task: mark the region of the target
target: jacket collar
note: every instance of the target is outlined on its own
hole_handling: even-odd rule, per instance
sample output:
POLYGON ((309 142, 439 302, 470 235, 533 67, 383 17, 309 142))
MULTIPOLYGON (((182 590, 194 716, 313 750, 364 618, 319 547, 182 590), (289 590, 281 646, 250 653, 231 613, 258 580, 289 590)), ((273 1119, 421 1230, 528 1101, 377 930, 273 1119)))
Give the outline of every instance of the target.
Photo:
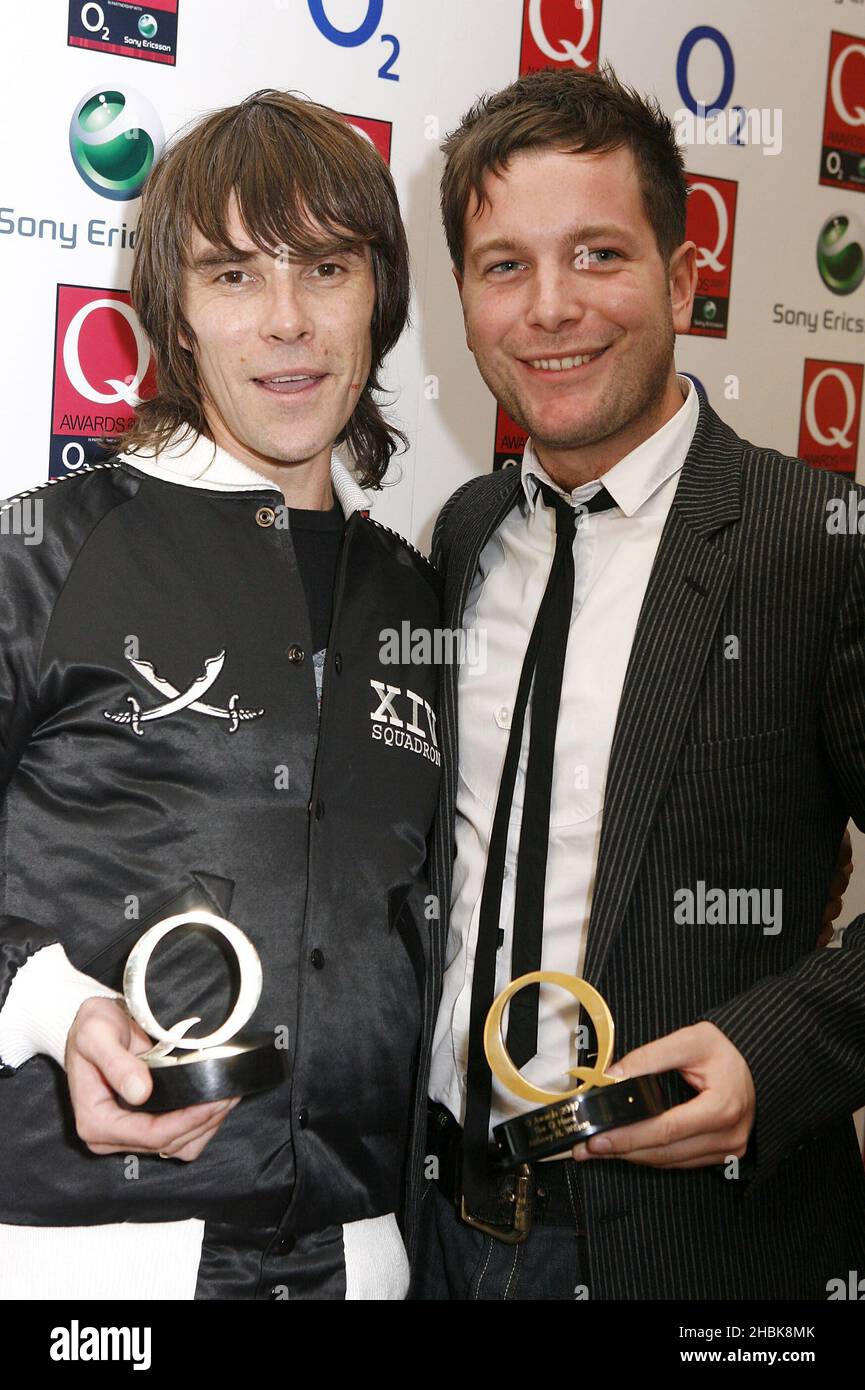
MULTIPOLYGON (((696 425, 689 419, 686 425, 690 438, 670 511, 698 536, 707 536, 738 519, 741 513, 742 459, 745 442, 716 413, 703 392, 694 391, 674 420, 693 411, 696 397, 696 425)), ((511 465, 485 477, 483 485, 472 494, 472 509, 452 538, 445 574, 446 621, 456 627, 461 626, 465 604, 481 551, 511 509, 524 497, 523 469, 511 465)))
POLYGON ((698 535, 707 536, 740 518, 742 510, 742 471, 744 450, 748 445, 713 409, 701 391, 698 395, 699 413, 698 420, 673 501, 672 506, 698 535))
MULTIPOLYGON (((132 452, 119 454, 118 458, 146 475, 184 486, 219 492, 260 491, 264 489, 281 492, 277 485, 245 464, 204 436, 187 429, 175 433, 164 448, 157 452, 132 452)), ((346 518, 354 512, 369 512, 372 503, 343 463, 332 453, 330 471, 332 488, 346 518)))
MULTIPOLYGON (((741 513, 742 459, 746 442, 716 413, 703 392, 697 392, 692 384, 693 394, 673 419, 686 423, 685 411, 690 416, 696 399, 696 422, 689 418, 685 428, 690 439, 671 506, 697 534, 707 536, 740 518, 741 513)), ((466 579, 466 594, 474 574, 479 554, 504 517, 524 494, 524 469, 510 465, 490 475, 486 492, 473 498, 475 505, 470 522, 463 527, 459 542, 460 558, 472 573, 454 576, 466 579)), ((456 621, 461 621, 461 610, 456 621)))
POLYGON ((520 471, 524 491, 530 511, 535 509, 540 482, 545 482, 575 505, 587 502, 603 485, 623 514, 630 517, 636 515, 659 490, 667 480, 682 469, 699 419, 698 393, 691 379, 678 375, 678 382, 683 399, 677 412, 662 426, 604 473, 601 479, 590 481, 568 492, 557 486, 549 476, 538 459, 531 438, 527 442, 520 471))

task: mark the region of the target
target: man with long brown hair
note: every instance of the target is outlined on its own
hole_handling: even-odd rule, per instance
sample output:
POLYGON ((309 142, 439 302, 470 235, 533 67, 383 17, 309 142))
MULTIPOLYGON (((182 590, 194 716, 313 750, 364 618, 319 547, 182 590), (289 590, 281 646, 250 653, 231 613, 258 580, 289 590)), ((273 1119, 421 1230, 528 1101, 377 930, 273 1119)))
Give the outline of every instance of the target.
MULTIPOLYGON (((198 122, 167 149, 143 193, 132 297, 155 353, 157 384, 116 458, 41 490, 45 540, 38 548, 6 536, 0 554, 0 700, 4 841, 0 927, 0 1295, 7 1297, 402 1298, 408 1282, 399 1218, 418 1044, 431 1025, 424 857, 439 775, 433 666, 394 666, 383 654, 383 633, 436 626, 439 590, 432 566, 403 540, 368 517, 370 501, 333 446, 342 445, 363 486, 379 488, 400 435, 379 409, 379 370, 405 325, 409 287, 405 238, 391 176, 377 152, 330 109, 268 90, 198 122), (231 917, 258 949, 265 981, 255 1024, 290 1052, 291 1080, 264 1092, 154 1115, 134 1110, 151 1092, 147 1039, 116 1001, 124 960, 149 923, 196 908, 231 917)), ((157 966, 153 1012, 167 1025, 194 1013, 218 1026, 233 990, 222 955, 175 937, 157 966)))
MULTIPOLYGON (((821 1298, 865 1261, 865 1177, 851 1113, 865 1102, 865 917, 848 926, 841 950, 822 950, 821 913, 847 818, 865 828, 865 547, 860 536, 829 534, 826 506, 847 497, 848 481, 739 438, 674 365, 675 334, 688 330, 697 277, 695 244, 685 238, 686 180, 672 125, 657 104, 603 72, 539 71, 476 103, 446 142, 441 206, 470 349, 491 392, 530 436, 521 465, 468 481, 443 508, 433 536, 433 557, 444 576, 447 625, 485 631, 489 659, 484 674, 443 673, 441 728, 445 769, 431 871, 449 929, 442 1003, 431 1049, 429 1143, 411 1167, 421 1223, 416 1286, 420 1298, 515 1299, 821 1298), (532 1107, 492 1077, 483 1046, 487 1010, 509 981, 540 971, 582 976, 606 998, 616 1025, 619 1077, 661 1074, 667 1111, 597 1136, 556 1157, 502 1168, 494 1130, 532 1107)), ((570 1092, 576 1067, 599 1062, 568 992, 536 985, 511 999, 506 1045, 536 1087, 570 1092)))

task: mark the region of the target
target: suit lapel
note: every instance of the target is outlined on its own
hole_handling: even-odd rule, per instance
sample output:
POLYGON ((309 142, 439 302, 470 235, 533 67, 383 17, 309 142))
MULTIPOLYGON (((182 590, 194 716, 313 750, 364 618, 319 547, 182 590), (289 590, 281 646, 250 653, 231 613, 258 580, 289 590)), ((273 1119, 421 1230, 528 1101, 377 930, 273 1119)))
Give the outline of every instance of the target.
POLYGON ((718 417, 701 394, 699 420, 662 536, 637 626, 612 743, 607 780, 602 833, 584 971, 591 983, 599 983, 616 933, 625 915, 656 811, 668 785, 719 622, 735 562, 710 539, 715 531, 736 521, 740 514, 740 474, 742 442, 718 417))
POLYGON ((519 466, 511 466, 490 476, 489 484, 482 493, 479 488, 473 496, 475 508, 466 522, 453 538, 448 559, 444 599, 445 619, 449 626, 456 628, 461 625, 469 591, 476 572, 481 551, 503 519, 515 504, 521 489, 521 474, 519 466))

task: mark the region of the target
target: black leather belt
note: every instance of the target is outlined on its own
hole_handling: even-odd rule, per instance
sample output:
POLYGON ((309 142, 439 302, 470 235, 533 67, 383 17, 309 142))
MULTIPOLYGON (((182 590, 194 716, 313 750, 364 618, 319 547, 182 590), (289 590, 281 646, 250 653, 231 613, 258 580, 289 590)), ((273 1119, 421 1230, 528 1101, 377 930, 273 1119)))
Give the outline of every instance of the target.
POLYGON ((534 1224, 571 1227, 578 1233, 584 1232, 585 1226, 576 1162, 571 1158, 521 1165, 515 1169, 502 1168, 500 1152, 492 1145, 490 1149, 490 1182, 483 1204, 468 1212, 462 1192, 461 1173, 462 1129, 447 1108, 430 1100, 427 1152, 438 1160, 437 1183, 443 1195, 454 1204, 460 1219, 509 1245, 526 1239, 534 1224))

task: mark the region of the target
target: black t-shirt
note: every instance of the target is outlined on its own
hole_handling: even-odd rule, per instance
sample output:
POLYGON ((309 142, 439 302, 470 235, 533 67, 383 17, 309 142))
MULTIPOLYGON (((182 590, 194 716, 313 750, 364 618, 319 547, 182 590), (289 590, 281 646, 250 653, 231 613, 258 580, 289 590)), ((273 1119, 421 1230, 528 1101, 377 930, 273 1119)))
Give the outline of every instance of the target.
POLYGON ((307 603, 312 640, 312 649, 319 706, 321 702, 323 671, 332 612, 333 596, 339 553, 342 542, 345 520, 341 507, 337 503, 328 511, 289 508, 289 522, 294 549, 307 603))

